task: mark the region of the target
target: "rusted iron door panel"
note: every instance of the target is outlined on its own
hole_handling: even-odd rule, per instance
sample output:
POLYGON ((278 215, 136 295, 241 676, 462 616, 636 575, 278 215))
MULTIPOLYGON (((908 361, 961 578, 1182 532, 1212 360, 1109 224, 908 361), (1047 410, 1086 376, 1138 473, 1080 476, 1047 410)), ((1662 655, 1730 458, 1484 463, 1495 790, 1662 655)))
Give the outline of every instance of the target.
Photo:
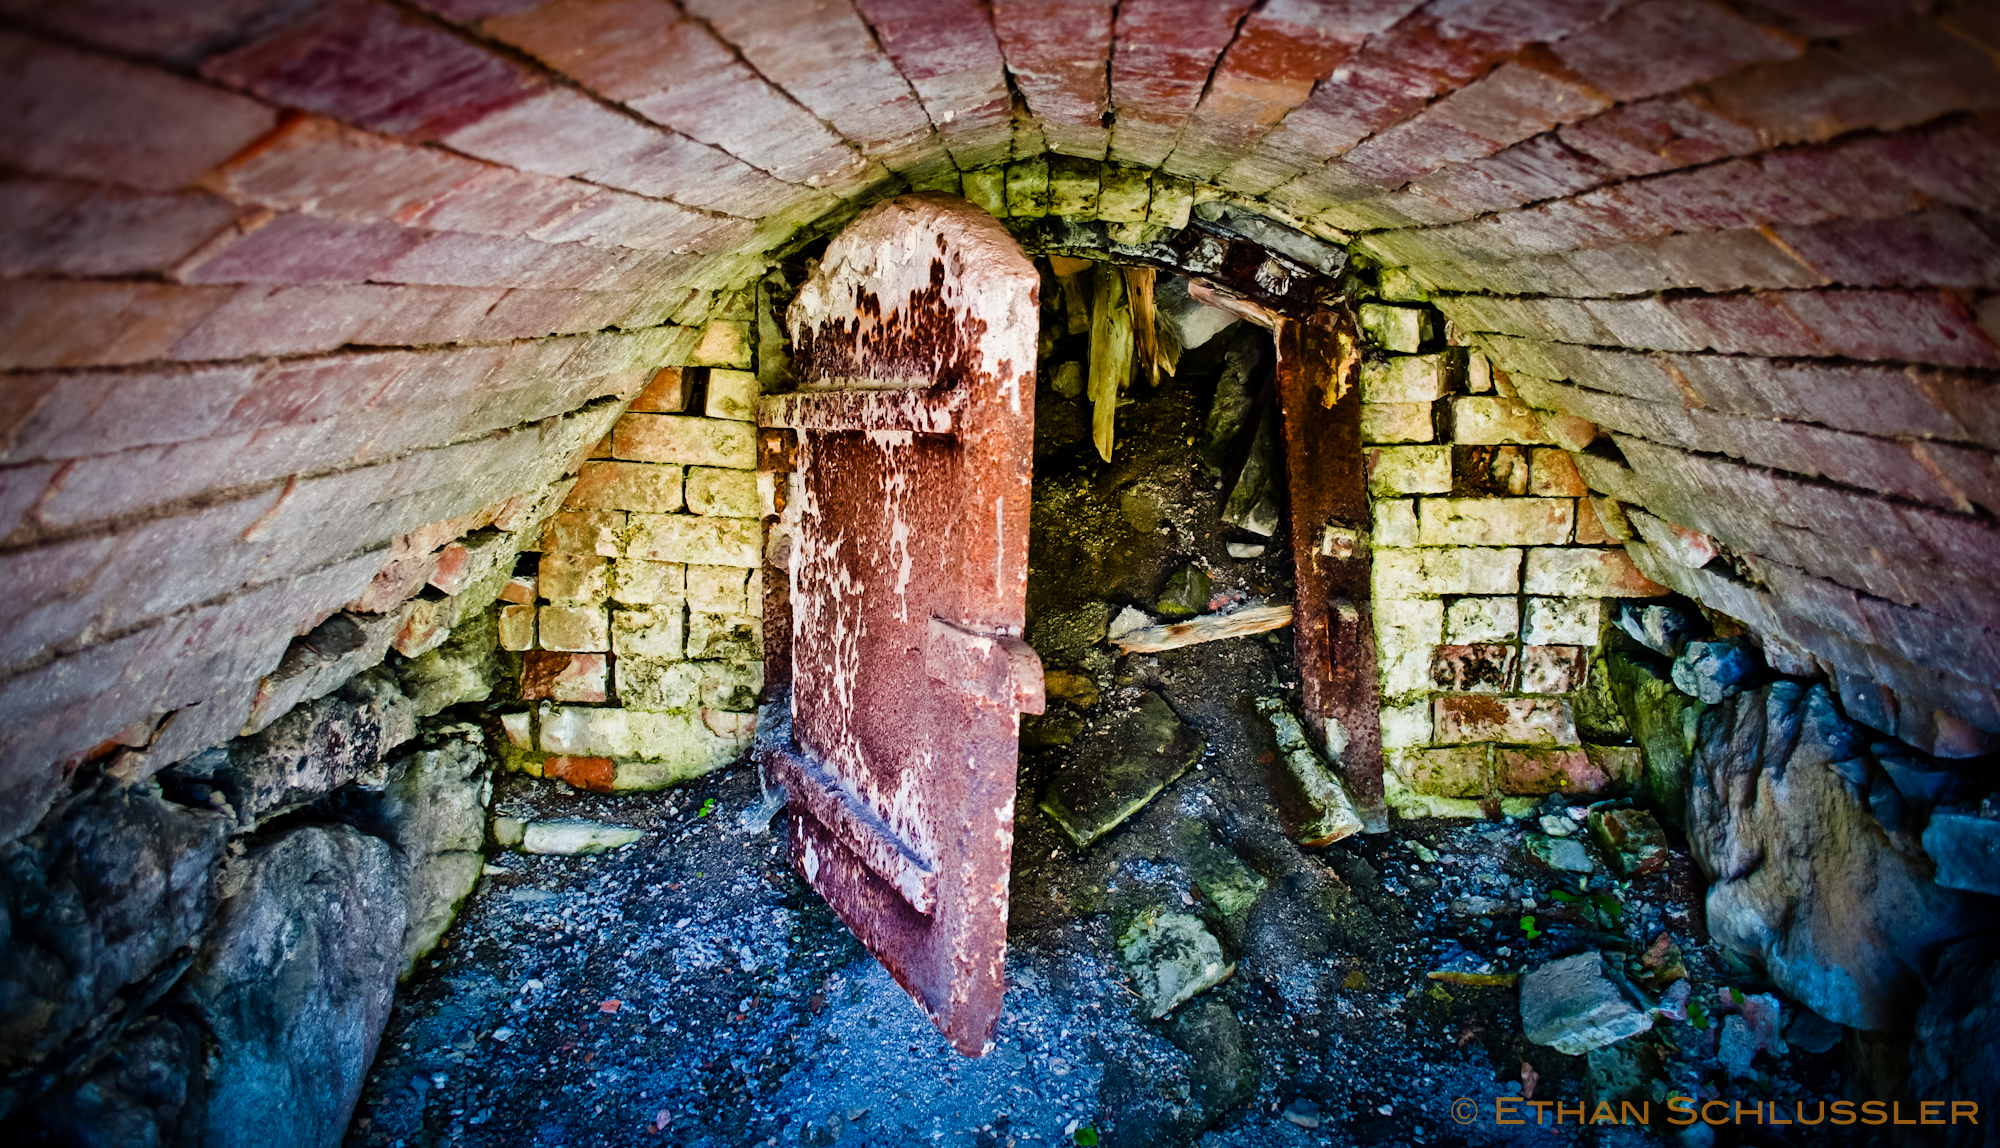
POLYGON ((1327 307, 1303 319, 1278 318, 1275 329, 1278 357, 1276 374, 1290 507, 1296 587, 1294 630, 1307 723, 1340 760, 1351 797, 1372 829, 1384 819, 1378 684, 1370 602, 1370 513, 1360 432, 1360 387, 1343 384, 1339 337, 1343 323, 1351 323, 1343 311, 1327 307))
POLYGON ((991 217, 958 197, 920 193, 863 212, 839 235, 788 311, 801 389, 760 402, 760 425, 797 434, 785 507, 777 527, 792 600, 791 736, 760 748, 761 762, 787 792, 792 856, 802 873, 963 1054, 988 1051, 1002 1001, 1019 714, 1043 709, 1041 664, 1020 637, 1024 619, 1031 470, 1038 275, 1012 239, 991 217))

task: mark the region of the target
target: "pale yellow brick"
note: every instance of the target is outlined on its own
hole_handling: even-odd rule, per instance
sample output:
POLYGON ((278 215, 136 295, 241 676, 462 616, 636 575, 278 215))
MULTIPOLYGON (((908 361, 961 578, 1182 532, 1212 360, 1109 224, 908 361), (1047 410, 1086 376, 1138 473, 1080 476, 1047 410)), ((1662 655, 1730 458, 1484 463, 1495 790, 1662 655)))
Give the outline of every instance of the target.
POLYGON ((1524 498, 1426 498, 1421 501, 1419 511, 1421 545, 1430 546, 1476 546, 1553 545, 1568 542, 1574 525, 1575 503, 1570 499, 1524 498))
POLYGON ((619 705, 644 712, 690 711, 698 705, 701 676, 698 664, 684 661, 673 661, 636 657, 620 657, 615 661, 614 672, 619 705))
POLYGON ((1383 749, 1407 748, 1428 745, 1432 737, 1431 703, 1426 699, 1403 705, 1384 704, 1380 709, 1380 726, 1383 749))
POLYGON ((1537 548, 1528 551, 1525 587, 1527 593, 1561 597, 1600 598, 1655 597, 1672 592, 1644 576, 1622 549, 1537 548))
POLYGON ((1518 401, 1494 395, 1465 395, 1452 399, 1452 438, 1455 443, 1474 445, 1520 444, 1527 445, 1552 444, 1556 441, 1545 432, 1542 422, 1531 408, 1518 401))
POLYGON ((1520 629, 1519 599, 1512 597, 1462 597, 1452 602, 1446 613, 1445 642, 1454 645, 1476 643, 1507 642, 1514 640, 1520 629))
POLYGON ((620 418, 613 430, 613 454, 621 460, 723 467, 754 471, 756 462, 754 425, 745 422, 683 415, 628 414, 620 418))
POLYGON ((1534 597, 1529 599, 1522 641, 1532 645, 1574 645, 1595 646, 1601 641, 1604 613, 1604 600, 1593 598, 1554 598, 1534 597))
POLYGON ((1457 548, 1380 549, 1374 552, 1372 575, 1374 597, 1443 595, 1499 595, 1519 593, 1523 552, 1516 548, 1457 548))
POLYGON ((757 473, 753 471, 702 467, 692 467, 688 473, 686 483, 687 509, 694 514, 734 518, 757 518, 761 512, 757 473))
POLYGON ((602 652, 610 649, 606 609, 601 605, 567 606, 550 605, 540 608, 538 615, 538 638, 540 647, 545 650, 569 652, 602 652))
POLYGON ((709 373, 705 411, 708 417, 754 423, 756 416, 756 403, 761 391, 758 377, 750 371, 716 368, 709 373))
POLYGON ((1384 598, 1378 595, 1373 612, 1376 637, 1378 670, 1384 696, 1395 697, 1426 691, 1429 687, 1432 651, 1442 637, 1443 604, 1435 599, 1384 598))
POLYGON ((1137 223, 1146 221, 1150 190, 1147 173, 1142 169, 1106 164, 1103 169, 1098 201, 1097 218, 1109 222, 1137 223))
POLYGON ((998 166, 993 166, 962 173, 963 196, 998 218, 1004 218, 1008 215, 1005 191, 1005 168, 998 166))
POLYGON ((1372 447, 1367 450, 1369 492, 1371 496, 1384 497, 1407 494, 1448 493, 1452 487, 1451 447, 1445 445, 1372 447))
POLYGON ((751 323, 745 320, 714 320, 704 325, 699 342, 689 358, 689 365, 749 369, 753 366, 751 323))
POLYGON ((707 565, 724 565, 753 568, 759 565, 762 548, 762 523, 756 518, 729 518, 686 515, 656 515, 634 514, 632 518, 632 536, 627 548, 627 556, 657 561, 707 565))
POLYGON ((582 465, 579 478, 566 503, 568 507, 670 513, 682 509, 683 468, 673 465, 612 461, 589 461, 582 465))
POLYGON ((711 659, 746 662, 762 660, 762 619, 738 614, 723 614, 704 611, 690 611, 687 629, 686 653, 690 659, 711 659))
POLYGON ((611 577, 613 588, 610 598, 622 604, 633 605, 662 604, 679 600, 684 594, 684 566, 679 563, 661 562, 632 558, 621 558, 614 563, 611 577))
POLYGON ((611 621, 612 650, 620 657, 637 657, 658 660, 672 660, 683 656, 685 632, 684 609, 677 603, 666 605, 613 611, 611 621))
POLYGON ((704 707, 735 712, 754 712, 757 707, 757 699, 765 684, 762 662, 727 662, 705 661, 691 664, 701 668, 700 701, 704 707))
POLYGON ((1363 404, 1360 414, 1361 438, 1364 443, 1428 443, 1435 437, 1432 419, 1432 403, 1395 403, 1363 404))
POLYGON ((1358 309, 1358 323, 1362 330, 1383 350, 1403 354, 1417 353, 1434 328, 1432 313, 1428 308, 1371 304, 1362 304, 1358 309))
POLYGON ((536 608, 531 605, 514 604, 501 607, 497 622, 499 644, 501 649, 511 651, 525 651, 535 648, 535 624, 536 608))
POLYGON ((1450 390, 1454 378, 1450 354, 1441 352, 1427 355, 1399 356, 1363 364, 1360 377, 1363 403, 1401 403, 1430 402, 1443 398, 1450 390))
POLYGON ((594 554, 552 553, 544 553, 539 561, 538 586, 541 596, 548 601, 561 604, 601 602, 609 596, 609 577, 610 560, 594 554))
POLYGON ((751 571, 738 567, 696 565, 687 568, 686 582, 688 602, 693 608, 715 613, 746 614, 746 584, 751 571))
POLYGON ((1375 548, 1413 547, 1418 545, 1419 531, 1415 499, 1376 500, 1372 505, 1374 520, 1372 543, 1375 548))

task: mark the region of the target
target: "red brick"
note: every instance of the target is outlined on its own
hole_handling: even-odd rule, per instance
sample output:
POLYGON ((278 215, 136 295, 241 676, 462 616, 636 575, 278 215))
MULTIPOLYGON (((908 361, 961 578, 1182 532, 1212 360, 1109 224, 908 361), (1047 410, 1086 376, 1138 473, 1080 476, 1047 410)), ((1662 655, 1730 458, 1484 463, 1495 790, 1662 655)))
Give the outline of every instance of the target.
MULTIPOLYGON (((182 361, 220 360, 260 355, 295 354, 328 351, 348 343, 354 333, 396 300, 395 288, 374 285, 273 287, 254 285, 234 289, 234 293, 171 346, 165 356, 182 361)), ((181 288, 185 291, 228 292, 230 288, 181 288)))
POLYGON ((1014 83, 1042 128, 1050 149, 1063 154, 1103 158, 1110 134, 1100 121, 1109 106, 1108 75, 1115 5, 1112 0, 1078 0, 1069 4, 1053 0, 995 0, 992 9, 993 27, 1014 83))
POLYGON ((546 759, 543 764, 543 777, 565 782, 577 788, 595 792, 608 793, 614 791, 615 765, 609 758, 556 755, 546 759))
POLYGON ((165 357, 178 340, 229 300, 231 289, 224 287, 187 287, 157 284, 48 280, 12 280, 0 282, 0 368, 12 369, 123 364, 165 357))
POLYGON ((1551 51, 1578 76, 1619 103, 1670 92, 1693 83, 1722 76, 1751 64, 1791 59, 1803 51, 1803 40, 1745 19, 1723 7, 1700 0, 1647 0, 1625 7, 1599 23, 1552 45, 1551 51))
POLYGON ((1817 46, 1795 61, 1755 66, 1706 86, 1706 94, 1720 113, 1756 128, 1768 144, 1824 140, 1859 129, 1891 129, 1921 123, 1955 111, 2000 107, 2000 65, 1973 47, 1942 30, 1924 23, 1905 22, 1817 46))
POLYGON ((1565 144, 1615 170, 1628 175, 1652 174, 1754 152, 1765 146, 1753 128, 1719 114, 1704 101, 1690 96, 1668 96, 1616 108, 1602 115, 1560 129, 1559 134, 1565 144))
POLYGON ((1610 789, 1612 780, 1593 762, 1583 748, 1528 750, 1508 748, 1496 752, 1496 785, 1503 794, 1529 796, 1554 793, 1600 794, 1610 789))
MULTIPOLYGON (((2000 349, 1959 303, 1944 293, 1828 290, 1784 293, 1781 304, 1815 333, 1828 354, 1863 360, 1885 360, 1985 368, 2000 367, 2000 349)), ((1785 352, 1752 346, 1741 350, 1780 354, 1785 352)))
POLYGON ((1798 258, 1830 282, 1851 286, 1938 286, 1974 288, 2000 282, 2000 246, 1985 231, 1954 211, 1932 211, 1889 220, 1839 220, 1807 228, 1776 228, 1775 233, 1798 258))
POLYGON ((1528 203, 1571 195, 1616 178, 1613 170, 1565 145, 1555 133, 1535 137, 1470 163, 1448 167, 1414 182, 1408 190, 1448 205, 1459 218, 1467 218, 1528 203))
POLYGON ((152 68, 138 66, 12 33, 0 33, 0 151, 15 169, 164 191, 179 190, 268 131, 277 123, 277 112, 252 100, 152 68))
POLYGON ((1610 102, 1598 93, 1564 78, 1541 59, 1531 56, 1502 66, 1438 101, 1414 119, 1356 147, 1345 160, 1384 186, 1397 186, 1451 163, 1476 159, 1561 124, 1574 121, 1603 110, 1610 102))
POLYGON ((1433 653, 1432 678, 1437 688, 1463 692, 1498 693, 1510 692, 1514 686, 1518 648, 1510 644, 1439 645, 1433 653))
POLYGON ((417 141, 440 138, 536 94, 542 86, 518 66, 447 31, 375 0, 342 0, 285 25, 263 39, 202 64, 202 74, 280 103, 417 141))
POLYGON ((1120 111, 1111 136, 1110 159, 1140 167, 1156 167, 1172 149, 1181 126, 1201 98, 1217 60, 1236 35, 1238 25, 1251 5, 1244 0, 1127 0, 1118 7, 1110 74, 1110 101, 1120 111))
POLYGON ((251 211, 200 191, 162 194, 100 188, 72 181, 17 179, 0 182, 0 215, 11 225, 0 239, 0 272, 9 277, 43 274, 102 277, 107 276, 163 274, 218 237, 251 211))
POLYGON ((754 168, 717 147, 672 132, 659 134, 645 151, 608 158, 581 173, 585 179, 645 195, 671 199, 679 203, 754 218, 775 214, 788 208, 799 208, 813 218, 837 201, 825 192, 793 186, 754 168))
POLYGON ((555 70, 578 80, 586 87, 619 102, 661 91, 674 81, 674 53, 661 47, 673 44, 677 26, 686 20, 675 6, 655 0, 551 0, 545 3, 522 5, 514 12, 485 19, 480 26, 485 32, 532 55, 555 70))
POLYGON ((827 4, 811 0, 766 0, 751 6, 731 0, 684 0, 690 14, 704 19, 741 52, 755 70, 807 108, 867 155, 914 180, 951 169, 951 163, 914 92, 849 4, 827 4))
POLYGON ((855 7, 873 28, 876 39, 917 93, 961 170, 973 170, 1008 158, 1012 140, 1011 105, 1002 58, 986 6, 971 0, 857 0, 855 7))
POLYGON ((549 87, 440 137, 440 142, 452 148, 498 164, 557 177, 569 177, 649 148, 659 136, 658 131, 568 88, 549 87))
POLYGON ((418 286, 389 287, 384 307, 349 333, 349 342, 363 346, 418 346, 465 341, 481 328, 488 314, 507 292, 505 288, 473 288, 418 286))
POLYGON ((1580 744, 1568 702, 1543 698, 1500 698, 1482 695, 1446 695, 1434 700, 1436 738, 1441 745, 1487 742, 1559 746, 1580 744))
POLYGON ((205 252, 198 262, 178 269, 176 277, 190 283, 255 283, 285 285, 355 283, 369 280, 421 243, 425 235, 386 223, 348 223, 285 213, 274 218, 216 251, 205 252))
POLYGON ((487 169, 481 164, 439 149, 414 147, 391 138, 357 130, 318 116, 292 115, 280 128, 208 175, 203 184, 232 198, 284 210, 304 211, 325 218, 365 221, 400 219, 423 208, 487 169))

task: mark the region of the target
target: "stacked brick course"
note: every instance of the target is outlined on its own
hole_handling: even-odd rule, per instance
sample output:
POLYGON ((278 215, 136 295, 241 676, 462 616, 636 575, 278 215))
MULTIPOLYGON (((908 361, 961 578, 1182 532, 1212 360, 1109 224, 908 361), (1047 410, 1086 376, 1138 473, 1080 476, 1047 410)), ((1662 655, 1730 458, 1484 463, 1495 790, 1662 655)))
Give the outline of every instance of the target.
POLYGON ((499 614, 500 645, 521 655, 519 695, 537 706, 502 718, 515 768, 602 792, 657 788, 725 766, 747 749, 763 679, 762 587, 764 499, 759 492, 753 423, 759 386, 754 367, 750 302, 742 295, 706 327, 688 366, 659 369, 582 465, 576 484, 541 536, 534 572, 513 581, 499 614))
POLYGON ((1451 345, 1441 315, 1427 307, 1377 303, 1360 306, 1360 325, 1379 356, 1364 364, 1360 376, 1373 522, 1373 588, 1388 803, 1404 816, 1523 812, 1550 792, 1601 794, 1626 787, 1638 773, 1638 754, 1615 729, 1592 729, 1588 718, 1603 685, 1597 664, 1609 607, 1619 599, 1668 593, 1641 573, 1601 524, 1564 440, 1580 448, 1594 438, 1594 429, 1573 419, 1541 419, 1482 353, 1451 345))

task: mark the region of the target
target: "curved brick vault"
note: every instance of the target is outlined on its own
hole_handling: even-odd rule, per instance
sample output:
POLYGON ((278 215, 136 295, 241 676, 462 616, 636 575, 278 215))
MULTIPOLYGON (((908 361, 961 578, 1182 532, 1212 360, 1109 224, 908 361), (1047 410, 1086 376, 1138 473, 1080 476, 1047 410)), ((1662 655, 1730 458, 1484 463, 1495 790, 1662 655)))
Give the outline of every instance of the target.
POLYGON ((1925 749, 1963 755, 2000 730, 2000 374, 2000 12, 1988 3, 1915 0, 1069 0, 5 0, 0 35, 0 260, 0 775, 7 837, 33 822, 84 756, 148 743, 149 771, 269 719, 354 658, 449 624, 450 592, 561 499, 580 461, 659 366, 724 362, 755 316, 733 301, 776 261, 880 199, 914 187, 961 191, 999 215, 1049 212, 1049 172, 1069 190, 1057 209, 1139 228, 1184 226, 1191 205, 1220 198, 1354 250, 1390 298, 1429 297, 1567 436, 1590 486, 1633 512, 1629 555, 1651 576, 1749 624, 1790 659, 1818 658, 1854 715, 1925 749), (361 622, 345 645, 314 629, 352 603, 361 622))

